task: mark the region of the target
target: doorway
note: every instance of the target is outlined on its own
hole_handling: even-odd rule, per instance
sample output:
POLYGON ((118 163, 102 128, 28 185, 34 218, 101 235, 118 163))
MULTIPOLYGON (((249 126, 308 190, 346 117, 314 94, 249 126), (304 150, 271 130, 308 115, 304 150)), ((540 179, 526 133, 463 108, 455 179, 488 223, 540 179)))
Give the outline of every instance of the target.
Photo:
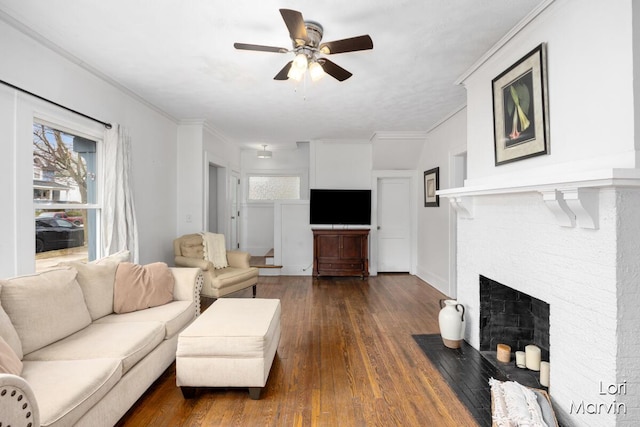
POLYGON ((378 179, 377 186, 377 272, 411 272, 411 214, 412 210, 411 195, 411 179, 407 177, 383 177, 378 179))
POLYGON ((230 208, 230 229, 229 242, 232 249, 240 249, 240 223, 239 219, 240 213, 240 208, 239 204, 240 196, 240 179, 238 173, 232 173, 229 182, 230 208))
POLYGON ((208 212, 207 231, 214 233, 218 233, 218 208, 220 205, 218 187, 218 178, 219 168, 213 164, 209 164, 208 185, 208 212))

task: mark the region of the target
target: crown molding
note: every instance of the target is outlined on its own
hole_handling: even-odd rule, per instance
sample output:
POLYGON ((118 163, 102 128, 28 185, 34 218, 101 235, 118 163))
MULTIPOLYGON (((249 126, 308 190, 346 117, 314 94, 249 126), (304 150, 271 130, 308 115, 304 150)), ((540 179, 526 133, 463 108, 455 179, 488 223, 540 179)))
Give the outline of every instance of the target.
POLYGON ((478 69, 519 33, 556 0, 546 0, 540 4, 535 8, 520 21, 495 44, 477 61, 453 83, 457 85, 464 84, 464 81, 478 69))
POLYGON ((395 140, 424 140, 427 136, 428 132, 420 131, 379 131, 374 133, 370 140, 372 141, 395 140))
POLYGON ((179 120, 165 111, 154 105, 138 94, 97 69, 46 38, 26 25, 4 11, 0 10, 0 19, 18 31, 72 63, 97 77, 109 85, 173 122, 177 124, 179 120))

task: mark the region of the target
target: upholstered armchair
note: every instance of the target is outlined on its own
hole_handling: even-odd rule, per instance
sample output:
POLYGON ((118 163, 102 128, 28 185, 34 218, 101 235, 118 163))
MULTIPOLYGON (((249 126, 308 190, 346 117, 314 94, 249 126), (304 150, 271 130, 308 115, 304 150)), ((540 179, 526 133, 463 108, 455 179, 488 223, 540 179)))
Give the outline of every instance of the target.
POLYGON ((253 297, 256 297, 256 287, 258 279, 258 269, 250 266, 250 253, 241 251, 226 251, 228 267, 220 268, 215 268, 212 262, 208 261, 205 257, 202 234, 188 234, 174 240, 175 267, 196 267, 202 270, 204 277, 204 282, 201 293, 202 297, 219 298, 251 286, 253 287, 253 297))

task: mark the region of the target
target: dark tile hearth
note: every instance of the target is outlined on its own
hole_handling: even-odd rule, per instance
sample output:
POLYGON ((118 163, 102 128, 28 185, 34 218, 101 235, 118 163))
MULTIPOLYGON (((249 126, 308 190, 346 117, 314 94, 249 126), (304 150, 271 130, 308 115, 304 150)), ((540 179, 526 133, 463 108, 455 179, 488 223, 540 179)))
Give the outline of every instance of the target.
POLYGON ((499 380, 507 380, 506 375, 489 361, 478 351, 463 341, 461 349, 450 349, 445 347, 439 334, 427 334, 423 335, 413 335, 413 338, 459 398, 467 407, 480 426, 491 427, 491 405, 490 388, 487 381, 492 377, 499 380))
POLYGON ((427 334, 423 335, 412 335, 415 341, 438 370, 461 401, 465 404, 480 426, 491 427, 491 399, 488 381, 491 377, 503 381, 512 380, 527 386, 547 390, 539 384, 539 373, 524 369, 517 368, 514 363, 502 363, 497 361, 495 352, 479 352, 464 341, 460 349, 450 349, 445 347, 439 334, 427 334))

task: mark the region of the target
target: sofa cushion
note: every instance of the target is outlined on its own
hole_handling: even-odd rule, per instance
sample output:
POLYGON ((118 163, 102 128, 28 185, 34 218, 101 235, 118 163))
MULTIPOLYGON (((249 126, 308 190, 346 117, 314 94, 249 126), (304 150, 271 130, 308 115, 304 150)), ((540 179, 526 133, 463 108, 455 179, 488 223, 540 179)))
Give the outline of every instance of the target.
POLYGON ((128 323, 93 323, 84 329, 68 337, 32 353, 25 355, 23 361, 68 360, 76 360, 98 358, 118 358, 122 360, 123 374, 143 358, 165 339, 165 325, 161 322, 130 322, 128 323))
POLYGON ((32 275, 16 277, 1 282, 2 290, 0 294, 1 304, 8 315, 20 338, 23 353, 27 354, 68 336, 82 329, 91 323, 91 318, 84 300, 82 291, 76 279, 77 271, 67 267, 32 275))
POLYGON ((15 375, 20 375, 22 371, 23 365, 20 359, 10 345, 0 336, 0 373, 7 373, 15 375))
POLYGON ((235 284, 239 282, 253 278, 258 276, 259 270, 256 268, 242 268, 229 267, 215 271, 215 277, 212 277, 212 286, 216 288, 221 289, 235 284))
MULTIPOLYGON (((9 317, 4 310, 0 301, 0 337, 2 337, 17 355, 20 360, 23 356, 22 345, 20 339, 9 317)), ((0 286, 0 294, 1 292, 1 284, 0 286)))
POLYGON ((184 236, 180 239, 180 247, 181 253, 183 257, 191 258, 204 259, 204 248, 203 243, 202 236, 198 234, 192 234, 184 236))
POLYGON ((107 394, 120 379, 122 375, 121 361, 117 359, 99 358, 98 359, 45 361, 25 361, 22 376, 30 385, 36 397, 40 413, 40 421, 42 426, 70 426, 75 424, 84 414, 107 394))
POLYGON ((64 264, 76 269, 78 273, 77 280, 82 290, 86 304, 92 320, 95 320, 109 314, 113 313, 113 293, 116 270, 119 263, 111 262, 105 262, 101 264, 96 264, 77 262, 69 262, 64 264))
POLYGON ((95 323, 112 323, 135 322, 144 322, 151 321, 164 323, 165 327, 165 340, 173 336, 190 323, 195 318, 195 305, 193 301, 172 301, 174 302, 144 310, 121 314, 112 314, 97 320, 95 323))
POLYGON ((261 358, 265 356, 265 346, 273 342, 280 332, 281 305, 279 299, 222 298, 217 300, 180 334, 177 350, 177 357, 198 357, 261 358), (215 327, 222 324, 225 327, 215 327))
POLYGON ((174 277, 166 263, 160 262, 149 264, 144 266, 127 262, 124 262, 119 264, 115 274, 114 293, 114 313, 126 313, 158 306, 172 301, 173 297, 174 277))

